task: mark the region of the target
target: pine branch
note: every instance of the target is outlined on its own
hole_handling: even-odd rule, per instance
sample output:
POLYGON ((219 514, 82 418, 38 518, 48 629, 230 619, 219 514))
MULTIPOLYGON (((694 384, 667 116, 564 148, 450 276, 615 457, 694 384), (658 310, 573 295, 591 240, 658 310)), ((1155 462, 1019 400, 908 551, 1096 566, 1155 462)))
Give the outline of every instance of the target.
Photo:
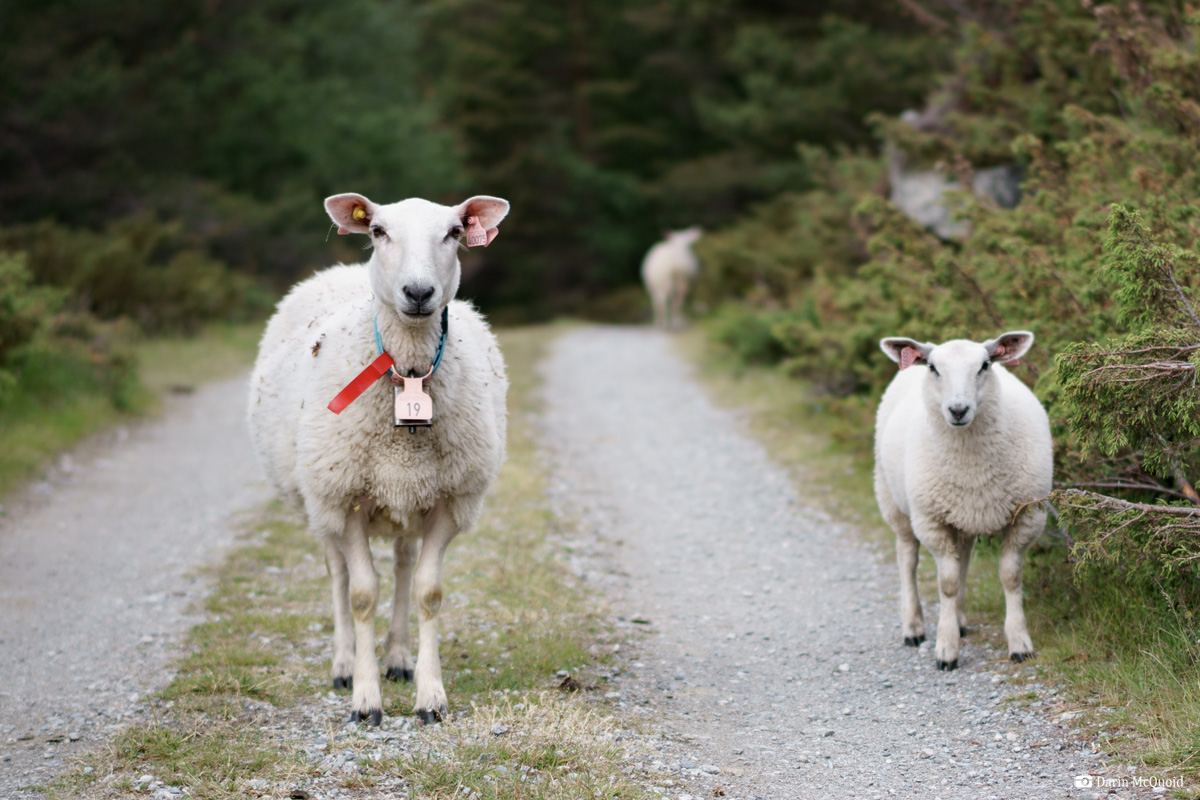
POLYGON ((1063 498, 1076 494, 1085 496, 1096 500, 1097 502, 1089 504, 1062 502, 1061 505, 1082 510, 1094 510, 1098 509, 1117 512, 1132 511, 1140 512, 1137 517, 1122 524, 1122 528, 1142 518, 1146 513, 1159 513, 1174 516, 1193 518, 1198 520, 1195 526, 1195 531, 1200 534, 1200 507, 1167 506, 1141 503, 1133 503, 1097 493, 1076 489, 1062 491, 1063 498))
POLYGON ((1182 499, 1192 499, 1184 493, 1157 483, 1148 483, 1131 480, 1116 479, 1110 482, 1103 481, 1091 482, 1082 482, 1063 484, 1061 488, 1066 489, 1092 487, 1090 488, 1103 488, 1136 491, 1150 491, 1182 499))

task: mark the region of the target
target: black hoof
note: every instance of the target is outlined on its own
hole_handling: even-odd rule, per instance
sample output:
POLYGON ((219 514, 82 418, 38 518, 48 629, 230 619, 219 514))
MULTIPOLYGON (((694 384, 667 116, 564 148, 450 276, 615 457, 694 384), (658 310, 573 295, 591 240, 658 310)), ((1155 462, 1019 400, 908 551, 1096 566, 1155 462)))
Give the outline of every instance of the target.
POLYGON ((1034 653, 1014 653, 1010 653, 1010 661, 1017 663, 1021 663, 1034 657, 1034 653))
POLYGON ((373 726, 380 726, 382 721, 382 709, 372 709, 365 713, 356 710, 351 713, 351 720, 355 722, 365 722, 373 726))
POLYGON ((430 725, 436 723, 440 723, 442 720, 442 716, 440 712, 436 710, 419 710, 417 715, 422 723, 426 725, 430 725))
POLYGON ((414 673, 412 669, 407 668, 389 667, 386 672, 385 676, 388 680, 410 682, 414 679, 414 673))
POLYGON ((957 659, 947 662, 940 660, 936 660, 937 669, 941 671, 951 671, 957 668, 958 664, 957 659))
POLYGON ((333 687, 335 690, 340 689, 353 689, 353 676, 348 676, 346 677, 333 677, 333 687))
POLYGON ((968 635, 968 628, 965 626, 960 626, 959 629, 960 637, 964 637, 968 635))
POLYGON ((926 638, 923 633, 917 636, 906 636, 903 643, 907 646, 917 647, 924 642, 926 638))

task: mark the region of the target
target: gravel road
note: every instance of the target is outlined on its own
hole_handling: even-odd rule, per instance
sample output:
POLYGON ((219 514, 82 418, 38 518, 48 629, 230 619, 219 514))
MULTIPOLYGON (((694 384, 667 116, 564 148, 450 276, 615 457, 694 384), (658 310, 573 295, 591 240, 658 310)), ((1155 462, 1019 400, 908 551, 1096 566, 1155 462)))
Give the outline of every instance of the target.
MULTIPOLYGON (((546 437, 554 462, 552 490, 561 513, 580 516, 585 528, 574 542, 576 567, 611 593, 617 612, 631 628, 649 630, 618 683, 621 703, 655 727, 661 750, 638 763, 642 772, 677 776, 680 796, 744 798, 1041 798, 1102 796, 1076 787, 1074 777, 1089 772, 1132 783, 1134 774, 1112 766, 1066 728, 1054 688, 1037 682, 1035 666, 1014 666, 978 632, 967 639, 957 672, 937 672, 929 642, 919 650, 902 646, 898 619, 896 567, 853 532, 816 509, 740 428, 737 415, 715 408, 672 350, 668 337, 646 329, 586 327, 563 336, 545 366, 546 437)), ((1111 797, 1156 796, 1150 789, 1122 788, 1111 797)), ((936 622, 936 608, 926 605, 924 619, 936 622)))
MULTIPOLYGON (((1132 784, 1132 774, 1112 766, 1068 729, 1054 688, 1037 683, 1036 666, 1010 666, 994 632, 968 638, 956 673, 937 673, 931 652, 902 647, 897 619, 895 568, 855 533, 819 512, 741 429, 737 414, 716 409, 671 349, 670 338, 648 330, 589 327, 571 330, 558 341, 545 368, 545 445, 552 462, 552 498, 560 512, 583 521, 567 542, 574 567, 607 593, 619 616, 626 647, 610 699, 635 720, 629 768, 676 800, 721 796, 734 800, 843 797, 1002 798, 1100 797, 1074 786, 1073 776, 1089 772, 1132 784)), ((236 512, 253 509, 269 496, 252 456, 242 422, 244 379, 174 398, 164 418, 94 440, 62 460, 47 478, 6 502, 0 517, 0 669, 0 798, 24 800, 41 796, 18 787, 44 782, 75 753, 96 748, 112 732, 150 712, 140 697, 169 680, 166 667, 189 623, 188 611, 208 587, 194 569, 233 541, 236 512)), ((325 751, 321 722, 336 718, 344 701, 334 695, 289 722, 292 738, 313 738, 314 759, 325 751)), ((404 717, 382 731, 340 732, 406 750, 421 738, 404 717)), ((340 792, 340 764, 321 764, 323 777, 309 785, 320 798, 340 792)), ((1157 796, 1148 789, 1121 788, 1105 797, 1157 796)))
POLYGON ((13 800, 43 796, 18 787, 44 782, 74 754, 96 748, 108 734, 146 712, 147 706, 136 699, 169 680, 164 668, 192 618, 187 613, 208 587, 194 569, 234 540, 230 516, 260 504, 269 495, 251 451, 244 423, 245 378, 206 386, 192 395, 170 398, 164 417, 95 438, 59 461, 46 478, 7 500, 0 516, 0 692, 0 797, 13 800))

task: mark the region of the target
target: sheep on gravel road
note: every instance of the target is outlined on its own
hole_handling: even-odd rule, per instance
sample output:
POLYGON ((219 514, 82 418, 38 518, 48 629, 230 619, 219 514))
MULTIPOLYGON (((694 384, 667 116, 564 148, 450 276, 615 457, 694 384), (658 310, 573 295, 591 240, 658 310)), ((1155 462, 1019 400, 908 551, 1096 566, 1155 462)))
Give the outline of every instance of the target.
POLYGON ((1027 548, 1044 529, 1047 511, 1041 502, 1052 487, 1053 450, 1047 414, 1033 393, 1002 365, 1019 359, 1033 345, 1033 333, 1015 330, 981 343, 958 339, 937 345, 896 337, 881 340, 882 350, 902 367, 885 392, 878 410, 875 445, 875 492, 882 515, 896 533, 901 587, 900 616, 905 644, 917 646, 925 639, 922 613, 915 582, 919 540, 936 560, 940 603, 935 655, 939 670, 957 667, 961 635, 966 632, 965 583, 971 551, 978 535, 998 534, 1001 538, 999 573, 1006 600, 1005 628, 1011 660, 1019 662, 1033 655, 1022 602, 1022 557, 1027 548))
POLYGON ((310 529, 323 539, 332 585, 334 620, 332 675, 334 686, 353 688, 352 717, 378 724, 383 716, 374 627, 379 587, 368 539, 370 535, 394 540, 395 597, 383 663, 389 679, 416 679, 415 711, 425 723, 439 719, 449 711, 439 661, 437 619, 442 601, 442 559, 451 540, 477 522, 486 490, 497 475, 505 455, 507 377, 500 349, 486 322, 471 305, 454 299, 460 282, 459 245, 488 245, 510 206, 504 199, 478 195, 452 208, 416 198, 381 206, 356 193, 328 197, 324 206, 342 233, 368 234, 373 250, 366 264, 332 267, 299 284, 281 301, 262 338, 249 394, 249 423, 255 449, 278 493, 305 511, 310 529), (409 634, 410 585, 417 605, 419 648, 414 667, 409 634))
POLYGON ((701 235, 701 230, 698 226, 679 231, 670 231, 665 234, 665 239, 652 247, 645 256, 642 267, 642 277, 653 306, 655 326, 668 330, 679 328, 684 325, 683 306, 687 294, 698 271, 698 261, 690 248, 701 235))

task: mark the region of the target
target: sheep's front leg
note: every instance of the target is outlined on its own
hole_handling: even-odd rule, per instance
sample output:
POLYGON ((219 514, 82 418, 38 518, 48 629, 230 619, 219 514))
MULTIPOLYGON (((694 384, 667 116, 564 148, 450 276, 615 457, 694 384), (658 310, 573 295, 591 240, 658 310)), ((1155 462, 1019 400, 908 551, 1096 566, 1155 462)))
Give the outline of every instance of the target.
POLYGON ((394 575, 395 581, 393 611, 385 648, 384 666, 388 680, 409 681, 413 679, 414 662, 411 654, 409 616, 413 573, 416 561, 419 541, 415 538, 399 537, 394 542, 394 575))
POLYGON ((450 514, 440 502, 426 517, 424 535, 414 578, 414 587, 418 613, 419 646, 415 672, 416 696, 414 711, 425 724, 441 720, 448 712, 448 702, 443 683, 438 646, 438 616, 443 598, 442 575, 444 554, 450 542, 459 532, 450 514))
POLYGON ((355 643, 349 596, 349 577, 347 563, 337 545, 331 540, 326 539, 325 546, 327 567, 331 578, 334 625, 333 645, 332 680, 334 689, 352 688, 353 684, 353 674, 355 654, 355 643))
POLYGON ((652 293, 652 299, 654 322, 654 327, 665 330, 668 326, 667 305, 667 298, 657 293, 652 293))
POLYGON ((967 590, 967 577, 971 555, 976 539, 975 537, 962 534, 958 541, 959 575, 959 591, 956 606, 960 636, 965 636, 967 632, 967 618, 965 612, 965 606, 967 590))
POLYGON ((920 533, 920 540, 931 552, 936 562, 939 593, 939 613, 935 651, 936 664, 939 670, 952 670, 957 667, 960 648, 960 633, 958 615, 958 601, 961 582, 958 536, 956 532, 944 526, 924 521, 923 525, 913 525, 920 533))
POLYGON ((686 326, 683 314, 683 307, 687 289, 687 284, 686 279, 675 278, 670 304, 670 309, 668 325, 668 329, 675 330, 681 329, 686 326))
POLYGON ((1005 596, 1006 604, 1005 630, 1011 660, 1019 663, 1033 656, 1034 650, 1023 610, 1022 566, 1024 552, 1044 528, 1046 515, 1045 511, 1026 511, 1015 525, 1005 531, 1002 543, 999 565, 999 575, 1005 596))
POLYGON ((353 677, 352 719, 378 725, 382 720, 382 707, 379 668, 375 650, 374 620, 378 601, 378 577, 374 568, 366 527, 366 511, 361 509, 350 515, 342 533, 333 540, 345 561, 349 578, 349 604, 353 619, 355 650, 353 677))

